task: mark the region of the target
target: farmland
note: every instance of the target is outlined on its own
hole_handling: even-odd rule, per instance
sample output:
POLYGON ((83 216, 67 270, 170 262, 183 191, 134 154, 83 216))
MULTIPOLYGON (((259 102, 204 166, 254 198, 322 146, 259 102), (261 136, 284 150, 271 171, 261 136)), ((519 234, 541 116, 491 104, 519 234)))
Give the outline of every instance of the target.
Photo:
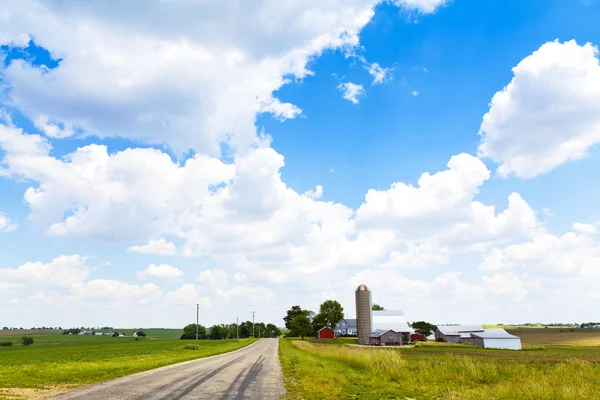
POLYGON ((199 351, 185 349, 184 346, 194 342, 177 340, 182 330, 155 329, 144 331, 149 337, 138 339, 131 337, 132 330, 117 330, 127 333, 128 337, 116 338, 105 336, 64 335, 60 332, 36 332, 26 333, 35 339, 35 345, 25 347, 18 344, 23 331, 11 332, 3 331, 0 341, 11 341, 15 344, 10 347, 0 347, 0 399, 40 398, 46 395, 58 393, 84 385, 99 382, 174 363, 219 354, 237 349, 252 343, 256 339, 228 340, 201 340, 199 351))
POLYGON ((543 399, 597 399, 600 392, 600 330, 519 329, 510 332, 521 337, 525 351, 492 350, 466 345, 439 343, 427 343, 410 348, 367 348, 346 346, 353 340, 339 339, 326 344, 315 344, 305 341, 285 339, 280 341, 280 352, 286 387, 291 398, 314 399, 399 398, 424 399, 504 399, 508 400, 543 399))

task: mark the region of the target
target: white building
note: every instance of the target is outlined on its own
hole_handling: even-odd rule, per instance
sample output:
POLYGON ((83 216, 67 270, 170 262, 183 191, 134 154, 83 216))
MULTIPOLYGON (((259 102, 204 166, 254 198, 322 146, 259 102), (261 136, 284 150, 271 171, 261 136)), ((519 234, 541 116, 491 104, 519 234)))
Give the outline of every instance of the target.
POLYGON ((415 332, 408 324, 405 316, 403 312, 399 310, 393 310, 387 311, 372 311, 372 331, 385 330, 385 331, 392 330, 399 333, 407 333, 411 334, 415 332))
POLYGON ((521 350, 522 348, 520 338, 510 334, 503 329, 486 329, 482 332, 475 332, 471 333, 471 338, 469 341, 473 344, 479 347, 495 349, 500 349, 521 350))

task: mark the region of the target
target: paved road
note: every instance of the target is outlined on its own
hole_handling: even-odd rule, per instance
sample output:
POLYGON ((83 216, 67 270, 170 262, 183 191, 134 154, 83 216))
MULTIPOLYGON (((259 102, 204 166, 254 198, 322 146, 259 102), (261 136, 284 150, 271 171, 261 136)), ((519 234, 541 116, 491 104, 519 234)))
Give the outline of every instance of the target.
POLYGON ((132 375, 83 388, 54 397, 55 400, 80 399, 112 399, 117 400, 142 399, 146 400, 165 399, 173 400, 186 399, 280 399, 285 393, 281 368, 278 355, 278 339, 262 339, 257 342, 240 350, 216 356, 172 365, 132 375))

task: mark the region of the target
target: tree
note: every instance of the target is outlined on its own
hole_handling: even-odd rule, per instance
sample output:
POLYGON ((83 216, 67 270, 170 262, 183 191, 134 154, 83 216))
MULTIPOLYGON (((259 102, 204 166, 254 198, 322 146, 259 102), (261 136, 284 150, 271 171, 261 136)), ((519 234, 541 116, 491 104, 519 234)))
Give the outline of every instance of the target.
POLYGON ((291 324, 292 320, 297 316, 303 314, 310 318, 311 311, 307 310, 303 310, 300 306, 296 305, 291 308, 291 309, 287 311, 287 315, 283 319, 285 322, 285 327, 288 329, 292 329, 291 324))
POLYGON ((228 332, 226 328, 225 328, 221 325, 215 325, 210 328, 209 333, 209 338, 213 340, 225 339, 228 335, 228 332))
POLYGON ((324 326, 328 326, 333 329, 344 317, 343 308, 339 302, 335 300, 327 300, 320 305, 319 314, 315 318, 320 318, 324 326))
POLYGON ((435 329, 437 328, 435 325, 428 323, 424 321, 417 321, 412 324, 412 326, 416 333, 423 334, 424 336, 428 336, 432 334, 435 329))
POLYGON ((256 322, 255 325, 255 337, 265 337, 266 331, 266 326, 264 323, 260 322, 256 322))
POLYGON ((373 304, 372 306, 372 310, 375 311, 383 311, 385 310, 384 307, 381 306, 377 304, 373 304))
POLYGON ((21 342, 23 346, 27 346, 32 345, 34 344, 34 340, 33 337, 24 336, 22 337, 21 338, 21 342))
POLYGON ((324 327, 327 326, 327 323, 324 316, 323 315, 319 313, 312 319, 313 331, 314 334, 324 327))
POLYGON ((277 337, 281 336, 281 331, 278 327, 273 324, 270 323, 266 325, 266 329, 265 336, 268 337, 277 337))
POLYGON ((142 331, 141 330, 133 333, 137 333, 137 336, 140 337, 146 337, 146 334, 142 331))
POLYGON ((239 329, 239 332, 240 338, 247 338, 251 336, 252 336, 252 325, 253 325, 251 321, 241 322, 239 329))
MULTIPOLYGON (((196 337, 196 324, 194 323, 195 324, 190 324, 183 328, 184 333, 181 335, 180 339, 183 340, 188 340, 195 339, 196 337)), ((206 329, 203 325, 198 325, 198 338, 201 339, 206 339, 206 329)))
POLYGON ((313 331, 313 327, 309 318, 304 314, 300 314, 293 318, 290 324, 292 332, 294 332, 304 340, 304 337, 310 335, 313 331))

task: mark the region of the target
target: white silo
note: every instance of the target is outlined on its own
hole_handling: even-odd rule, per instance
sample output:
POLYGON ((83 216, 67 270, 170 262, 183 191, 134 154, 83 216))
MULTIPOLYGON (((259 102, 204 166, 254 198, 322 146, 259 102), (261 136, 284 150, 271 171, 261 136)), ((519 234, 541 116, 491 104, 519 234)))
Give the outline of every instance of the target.
POLYGON ((368 345, 370 340, 370 335, 372 331, 372 312, 371 293, 366 285, 362 284, 357 287, 355 294, 356 308, 356 320, 358 339, 360 345, 368 345))

